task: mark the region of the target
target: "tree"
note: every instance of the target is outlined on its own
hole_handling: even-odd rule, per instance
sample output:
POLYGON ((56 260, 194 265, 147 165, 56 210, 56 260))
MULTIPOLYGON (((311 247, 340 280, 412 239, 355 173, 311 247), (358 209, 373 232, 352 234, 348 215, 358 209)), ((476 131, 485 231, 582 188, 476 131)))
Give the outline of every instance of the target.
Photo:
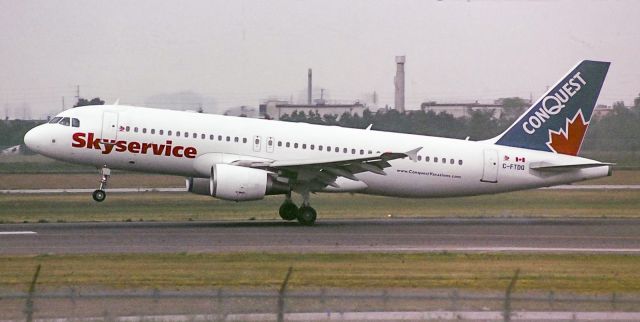
POLYGON ((529 105, 528 101, 522 98, 518 97, 511 97, 507 98, 502 98, 497 101, 502 102, 503 109, 503 113, 507 119, 514 119, 521 115, 529 105))
POLYGON ((100 99, 101 98, 97 97, 90 100, 88 100, 84 98, 79 98, 78 102, 73 106, 74 108, 77 107, 83 106, 100 105, 104 105, 105 101, 100 99))

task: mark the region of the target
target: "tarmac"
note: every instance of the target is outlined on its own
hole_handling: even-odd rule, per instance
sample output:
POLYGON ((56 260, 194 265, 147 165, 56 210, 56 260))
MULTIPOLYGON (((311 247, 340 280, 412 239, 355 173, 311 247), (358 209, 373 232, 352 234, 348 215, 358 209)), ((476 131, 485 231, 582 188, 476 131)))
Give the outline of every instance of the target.
POLYGON ((60 223, 8 224, 0 225, 0 254, 67 254, 90 253, 164 253, 187 252, 191 253, 250 252, 441 252, 539 252, 566 253, 623 253, 640 254, 640 219, 524 219, 520 218, 488 219, 408 219, 392 218, 381 220, 324 220, 320 217, 314 227, 301 226, 295 222, 273 221, 139 222, 105 223, 60 223))

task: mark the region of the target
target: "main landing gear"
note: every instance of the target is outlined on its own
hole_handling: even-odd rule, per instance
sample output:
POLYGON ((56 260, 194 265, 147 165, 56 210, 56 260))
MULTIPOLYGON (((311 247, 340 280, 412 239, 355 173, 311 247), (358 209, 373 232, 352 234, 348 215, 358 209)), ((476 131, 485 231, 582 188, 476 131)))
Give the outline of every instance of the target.
POLYGON ((289 221, 296 219, 299 223, 303 225, 310 226, 314 224, 317 217, 317 213, 314 208, 309 205, 309 193, 303 193, 303 204, 299 209, 296 205, 291 199, 291 195, 292 194, 288 193, 284 202, 280 207, 279 212, 282 219, 289 221))
POLYGON ((93 199, 97 202, 101 202, 105 200, 106 198, 106 192, 105 192, 107 185, 108 178, 110 177, 110 169, 106 167, 102 167, 104 168, 101 168, 101 176, 100 185, 99 189, 94 191, 92 195, 93 199))

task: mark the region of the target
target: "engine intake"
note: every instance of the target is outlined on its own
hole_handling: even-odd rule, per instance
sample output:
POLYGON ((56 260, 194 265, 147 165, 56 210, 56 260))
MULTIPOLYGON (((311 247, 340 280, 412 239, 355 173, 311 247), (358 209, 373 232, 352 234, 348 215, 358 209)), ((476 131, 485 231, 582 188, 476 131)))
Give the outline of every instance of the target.
POLYGON ((263 199, 265 195, 282 194, 289 192, 289 187, 285 184, 275 181, 268 171, 225 164, 216 164, 211 167, 211 178, 187 178, 186 183, 187 190, 192 193, 203 195, 209 195, 223 200, 242 201, 258 200, 263 199))

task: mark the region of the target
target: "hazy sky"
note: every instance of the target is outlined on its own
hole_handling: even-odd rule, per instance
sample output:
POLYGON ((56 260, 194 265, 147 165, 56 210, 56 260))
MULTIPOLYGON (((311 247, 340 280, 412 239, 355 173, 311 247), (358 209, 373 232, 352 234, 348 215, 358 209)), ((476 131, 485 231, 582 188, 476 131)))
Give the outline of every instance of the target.
POLYGON ((425 100, 448 101, 487 101, 506 96, 536 97, 582 59, 606 60, 613 62, 599 101, 608 104, 620 100, 630 103, 640 92, 640 1, 275 1, 46 1, 0 0, 0 106, 15 116, 22 117, 21 107, 28 103, 33 118, 60 112, 64 95, 67 107, 73 104, 76 84, 81 86, 81 96, 89 98, 98 96, 110 103, 119 97, 122 104, 144 105, 153 96, 189 91, 203 95, 209 112, 214 110, 210 102, 215 98, 217 111, 240 105, 257 106, 260 100, 272 97, 301 99, 306 86, 307 68, 313 68, 314 86, 326 88, 332 100, 364 99, 376 90, 381 104, 393 104, 394 55, 406 55, 407 109, 417 108, 425 100))

